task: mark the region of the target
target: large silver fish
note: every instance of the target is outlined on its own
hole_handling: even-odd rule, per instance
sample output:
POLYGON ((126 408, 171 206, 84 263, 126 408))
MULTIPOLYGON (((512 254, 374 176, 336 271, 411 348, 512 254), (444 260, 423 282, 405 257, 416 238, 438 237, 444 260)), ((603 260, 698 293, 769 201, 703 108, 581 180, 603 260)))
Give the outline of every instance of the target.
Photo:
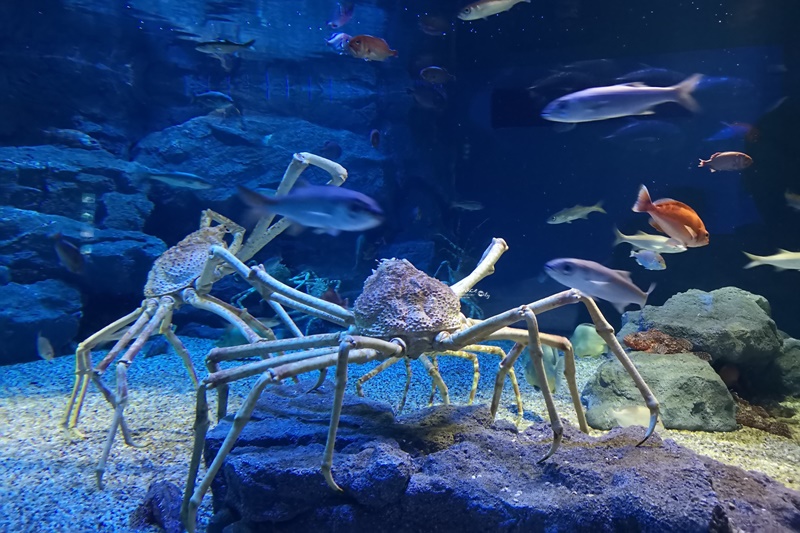
POLYGON ((553 101, 546 106, 540 115, 545 119, 556 122, 577 123, 602 120, 619 117, 654 114, 653 107, 666 102, 676 102, 692 111, 699 111, 699 106, 692 96, 692 93, 702 78, 701 74, 694 74, 679 84, 669 87, 652 87, 637 83, 591 88, 566 95, 553 101))
POLYGON ((622 313, 627 305, 634 304, 644 307, 648 297, 656 285, 651 285, 648 291, 643 291, 632 282, 630 272, 610 269, 596 262, 572 258, 560 258, 549 261, 545 266, 545 272, 556 281, 568 287, 576 289, 591 297, 606 300, 622 313))
POLYGON ((237 187, 241 197, 246 204, 253 208, 262 216, 268 214, 282 215, 292 222, 301 226, 315 228, 320 232, 335 235, 342 231, 363 231, 380 225, 384 219, 383 212, 375 200, 359 192, 330 185, 321 186, 306 185, 297 187, 288 194, 283 196, 266 196, 242 186, 237 187))
POLYGON ((800 252, 792 252, 779 248, 778 253, 768 256, 759 256, 743 252, 751 261, 743 268, 752 268, 761 265, 769 265, 773 266, 778 270, 800 270, 800 252))

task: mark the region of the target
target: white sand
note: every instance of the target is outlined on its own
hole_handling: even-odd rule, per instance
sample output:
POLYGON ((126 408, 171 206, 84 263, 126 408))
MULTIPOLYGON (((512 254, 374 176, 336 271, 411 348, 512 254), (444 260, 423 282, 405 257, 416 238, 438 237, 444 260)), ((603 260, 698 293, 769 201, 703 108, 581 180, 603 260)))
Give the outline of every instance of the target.
MULTIPOLYGON (((104 478, 106 486, 102 491, 96 488, 94 471, 111 421, 112 410, 92 384, 78 427, 87 438, 71 443, 59 425, 73 381, 74 360, 72 356, 0 368, 0 532, 45 531, 60 532, 87 531, 110 532, 127 531, 130 514, 142 500, 151 481, 169 480, 183 489, 193 440, 194 394, 186 372, 179 358, 171 351, 166 355, 136 360, 128 372, 131 398, 125 414, 135 439, 143 448, 126 447, 119 435, 112 448, 104 478)), ((794 489, 800 489, 800 443, 748 428, 733 433, 699 433, 666 430, 661 435, 720 461, 763 472, 794 489)), ((440 356, 440 369, 454 403, 465 403, 472 380, 472 364, 466 360, 440 356)), ((364 392, 372 398, 388 398, 396 407, 405 381, 404 365, 399 363, 365 385, 364 392)), ((431 381, 418 361, 411 365, 414 373, 406 410, 427 404, 431 381)), ((491 396, 498 358, 481 354, 481 376, 476 402, 488 403, 491 396)), ((528 424, 546 414, 541 395, 532 390, 517 367, 528 424)), ((202 360, 214 342, 183 338, 201 377, 206 374, 202 360)), ((602 359, 578 360, 578 384, 581 391, 602 359)), ((557 408, 562 416, 577 424, 566 386, 556 394, 557 408)), ((499 415, 512 420, 517 415, 511 388, 507 383, 499 415)), ((238 408, 253 379, 232 386, 229 413, 238 408)), ((199 518, 200 532, 210 516, 210 496, 206 496, 199 518)), ((352 367, 350 390, 354 392, 354 380, 370 367, 352 367)), ((110 370, 104 378, 113 387, 114 372, 110 370)), ((211 413, 215 413, 215 393, 210 393, 211 413)), ((100 361, 100 353, 94 353, 94 362, 100 361)))

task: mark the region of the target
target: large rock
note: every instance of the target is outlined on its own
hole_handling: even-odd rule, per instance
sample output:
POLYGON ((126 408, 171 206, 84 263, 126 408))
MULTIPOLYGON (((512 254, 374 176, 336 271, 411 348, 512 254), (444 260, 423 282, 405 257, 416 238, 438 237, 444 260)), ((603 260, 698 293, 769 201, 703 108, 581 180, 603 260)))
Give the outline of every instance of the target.
POLYGON ((166 246, 161 240, 140 232, 95 229, 69 218, 0 206, 0 265, 9 267, 12 282, 31 283, 45 279, 60 278, 81 286, 86 293, 122 295, 140 295, 149 271, 157 257, 166 250, 166 246), (61 265, 54 248, 52 235, 60 231, 69 242, 82 248, 86 261, 86 267, 81 275, 72 274, 61 265))
POLYGON ((153 209, 154 205, 144 194, 126 194, 111 192, 103 195, 99 200, 102 207, 102 227, 106 229, 115 229, 129 231, 142 231, 146 221, 153 209))
POLYGON ((800 340, 790 338, 785 340, 781 353, 775 360, 773 364, 773 374, 776 378, 779 391, 784 394, 796 396, 800 396, 800 340))
POLYGON ((618 335, 621 341, 628 333, 656 329, 674 337, 687 339, 693 343, 694 350, 710 353, 714 365, 731 364, 746 368, 762 368, 779 355, 782 344, 782 340, 769 313, 769 304, 764 298, 734 287, 726 287, 710 292, 692 290, 674 295, 661 306, 645 306, 643 310, 625 313, 623 317, 623 326, 618 335))
POLYGON ((0 365, 31 361, 37 359, 37 338, 40 333, 50 341, 57 354, 63 353, 66 346, 75 339, 80 324, 82 303, 79 291, 63 282, 55 280, 48 280, 26 285, 11 283, 0 287, 0 302, 4 303, 0 309, 0 335, 4 341, 0 345, 0 365))
MULTIPOLYGON (((553 531, 653 531, 705 532, 710 531, 795 531, 800 525, 800 495, 765 476, 724 465, 654 436, 644 446, 636 447, 643 428, 618 429, 600 438, 587 437, 568 425, 560 451, 542 464, 536 462, 549 450, 552 434, 547 424, 537 424, 520 434, 510 423, 493 423, 486 407, 444 406, 421 410, 395 421, 388 404, 346 395, 332 471, 344 494, 328 489, 319 470, 330 417, 332 386, 328 383, 314 393, 304 394, 308 383, 267 390, 213 485, 216 516, 208 531, 218 531, 237 519, 226 531, 463 531, 553 531)), ((211 462, 231 425, 229 417, 209 434, 205 458, 211 462)))
MULTIPOLYGON (((661 420, 665 428, 701 431, 731 431, 737 429, 735 402, 722 380, 709 364, 692 354, 671 354, 667 355, 633 352, 630 356, 643 378, 661 404, 661 420)), ((582 393, 583 402, 587 405, 587 421, 593 427, 599 429, 610 429, 615 426, 620 413, 625 409, 643 404, 641 395, 628 374, 615 358, 602 364, 582 393)))

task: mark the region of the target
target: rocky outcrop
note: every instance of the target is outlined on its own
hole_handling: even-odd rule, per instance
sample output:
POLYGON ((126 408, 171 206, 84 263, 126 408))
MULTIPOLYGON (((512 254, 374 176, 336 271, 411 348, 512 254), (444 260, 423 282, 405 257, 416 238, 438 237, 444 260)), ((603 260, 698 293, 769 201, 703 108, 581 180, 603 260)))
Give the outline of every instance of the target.
MULTIPOLYGON (((215 514, 208 531, 267 531, 464 531, 676 531, 689 532, 726 531, 792 531, 800 527, 800 495, 761 475, 718 463, 656 436, 637 448, 643 429, 637 427, 618 429, 598 439, 584 435, 567 424, 562 448, 546 462, 537 463, 549 448, 552 435, 548 424, 538 424, 519 434, 511 423, 493 422, 485 406, 438 406, 395 419, 388 404, 346 395, 333 466, 334 479, 345 489, 343 495, 329 490, 319 471, 329 420, 332 391, 330 382, 314 393, 304 394, 306 383, 267 390, 213 485, 215 514)), ((211 461, 230 427, 230 417, 209 433, 205 458, 211 461)))
MULTIPOLYGON (((735 402, 722 380, 709 364, 691 353, 666 355, 634 352, 630 356, 638 370, 661 404, 661 420, 665 428, 701 431, 731 431, 737 429, 735 402)), ((615 358, 602 364, 582 393, 583 402, 588 406, 586 414, 588 423, 596 429, 610 429, 616 425, 617 413, 631 406, 643 405, 641 395, 628 374, 615 358)))
POLYGON ((763 368, 780 354, 782 341, 774 321, 770 318, 768 302, 764 298, 734 287, 727 287, 709 292, 692 290, 674 295, 661 306, 645 306, 643 310, 625 313, 622 327, 618 335, 621 341, 627 334, 656 329, 674 337, 690 340, 694 350, 710 353, 714 365, 733 364, 743 368, 763 368))
POLYGON ((37 338, 39 334, 48 339, 52 345, 57 355, 62 355, 69 343, 75 339, 80 322, 82 305, 80 291, 58 280, 47 280, 27 285, 11 283, 0 287, 0 302, 4 302, 0 309, 0 334, 3 340, 0 344, 0 365, 37 360, 37 338))

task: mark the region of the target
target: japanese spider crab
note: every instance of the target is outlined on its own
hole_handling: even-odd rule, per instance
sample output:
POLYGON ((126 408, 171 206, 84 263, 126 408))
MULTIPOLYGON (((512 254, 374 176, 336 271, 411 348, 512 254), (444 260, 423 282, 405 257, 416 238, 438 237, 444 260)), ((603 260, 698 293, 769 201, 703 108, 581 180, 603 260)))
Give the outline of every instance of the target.
MULTIPOLYGON (((197 387, 198 381, 188 352, 173 331, 171 325, 173 312, 182 305, 187 304, 216 314, 237 328, 250 343, 273 337, 271 330, 259 322, 244 309, 235 307, 210 295, 213 283, 234 271, 208 253, 214 245, 244 262, 248 260, 279 234, 289 227, 290 222, 284 219, 272 224, 273 216, 263 217, 245 243, 244 228, 215 212, 207 210, 202 213, 200 228, 166 251, 156 260, 149 274, 144 290, 145 299, 138 309, 108 325, 79 344, 76 351, 75 381, 62 421, 63 428, 75 432, 90 381, 94 382, 114 410, 114 417, 96 470, 98 486, 102 488, 102 479, 106 462, 119 427, 126 444, 135 446, 123 414, 128 398, 127 370, 148 339, 156 332, 164 335, 185 363, 191 380, 197 387), (101 380, 103 374, 120 353, 124 353, 117 363, 116 395, 101 380), (96 346, 116 338, 120 338, 99 364, 93 366, 90 353, 96 346), (225 241, 228 235, 232 236, 229 243, 225 241)), ((286 194, 309 165, 319 166, 331 175, 329 183, 338 186, 346 180, 347 172, 341 165, 310 153, 295 153, 275 194, 286 194)), ((279 303, 271 300, 270 305, 293 332, 301 334, 279 303)))
MULTIPOLYGON (((209 253, 223 261, 256 289, 266 301, 275 301, 349 328, 346 332, 315 335, 300 338, 276 340, 259 340, 248 345, 213 350, 206 356, 210 373, 198 387, 194 447, 182 509, 183 523, 191 533, 195 530, 197 509, 253 412, 257 400, 265 387, 313 371, 321 371, 316 387, 323 382, 327 368, 336 366, 334 402, 321 469, 324 479, 333 490, 342 491, 332 477, 333 452, 347 379, 349 365, 377 361, 384 365, 406 359, 424 359, 425 354, 476 350, 477 343, 493 340, 510 340, 515 343, 508 353, 503 353, 496 379, 491 407, 492 416, 496 416, 506 375, 512 372, 514 363, 528 344, 538 376, 544 376, 542 343, 563 350, 566 358, 565 374, 581 431, 588 431, 575 379, 574 356, 570 342, 565 338, 539 332, 536 314, 569 304, 581 302, 586 306, 598 332, 635 382, 651 412, 650 423, 642 442, 652 434, 659 414, 659 404, 614 335, 613 329, 605 319, 592 299, 573 289, 507 311, 484 320, 468 319, 460 312, 460 298, 482 279, 494 271, 494 264, 508 248, 503 239, 493 239, 474 271, 459 282, 448 286, 416 269, 407 260, 385 259, 367 280, 352 312, 286 286, 270 276, 261 265, 250 268, 224 247, 212 246, 209 253), (231 428, 200 483, 196 485, 200 461, 209 424, 207 390, 216 387, 220 396, 218 416, 226 416, 226 392, 229 382, 258 375, 258 379, 236 414, 231 428), (219 362, 254 355, 264 357, 261 361, 221 370, 219 362), (526 329, 510 327, 523 320, 526 329), (300 350, 284 355, 285 350, 300 350)), ((562 439, 563 428, 548 387, 543 382, 541 387, 553 433, 553 442, 543 461, 556 452, 562 439)), ((444 390, 443 384, 438 377, 439 390, 444 390)))

